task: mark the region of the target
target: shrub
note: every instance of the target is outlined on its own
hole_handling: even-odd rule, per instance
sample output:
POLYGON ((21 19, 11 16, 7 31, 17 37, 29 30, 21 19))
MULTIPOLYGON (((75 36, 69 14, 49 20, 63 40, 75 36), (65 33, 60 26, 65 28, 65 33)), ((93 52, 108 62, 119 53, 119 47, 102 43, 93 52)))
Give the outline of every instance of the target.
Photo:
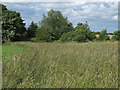
POLYGON ((94 41, 92 40, 96 39, 95 32, 94 34, 91 30, 83 29, 84 30, 80 29, 76 29, 75 31, 71 31, 67 33, 65 33, 61 36, 60 40, 63 42, 68 41, 76 41, 80 42, 89 41, 94 41))
POLYGON ((107 30, 102 30, 100 33, 98 40, 103 41, 110 40, 110 39, 107 33, 107 30))
POLYGON ((31 38, 30 41, 35 42, 37 42, 37 39, 35 38, 31 38))
POLYGON ((80 34, 80 35, 75 36, 73 40, 76 41, 81 42, 85 42, 85 37, 86 39, 85 35, 80 34))
POLYGON ((40 40, 48 42, 52 42, 54 39, 53 34, 53 30, 48 26, 43 26, 39 28, 38 29, 36 35, 36 39, 40 41, 40 40))
POLYGON ((117 36, 115 35, 111 37, 113 38, 111 40, 115 41, 114 40, 116 41, 117 40, 117 36))
POLYGON ((64 42, 68 41, 66 42, 70 41, 73 41, 73 39, 75 36, 75 32, 74 31, 70 31, 72 32, 65 33, 61 36, 60 41, 64 42))
POLYGON ((114 35, 116 35, 115 38, 116 36, 116 40, 120 40, 120 30, 118 30, 114 32, 114 35))
POLYGON ((28 27, 27 34, 27 38, 30 38, 35 37, 36 33, 36 31, 38 27, 37 23, 35 23, 32 21, 30 26, 28 27))

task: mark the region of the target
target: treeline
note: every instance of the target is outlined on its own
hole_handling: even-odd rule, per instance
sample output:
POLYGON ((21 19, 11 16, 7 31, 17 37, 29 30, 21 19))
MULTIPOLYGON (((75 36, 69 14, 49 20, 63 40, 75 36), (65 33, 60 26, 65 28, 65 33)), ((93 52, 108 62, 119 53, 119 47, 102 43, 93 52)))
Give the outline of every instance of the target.
MULTIPOLYGON (((72 23, 68 21, 67 17, 64 17, 60 11, 55 11, 51 9, 47 14, 47 16, 43 15, 43 19, 39 22, 39 25, 38 25, 32 21, 30 26, 26 29, 25 26, 25 22, 24 24, 19 12, 13 11, 11 11, 6 8, 7 7, 1 4, 2 8, 2 41, 3 43, 7 41, 23 41, 27 40, 38 41, 43 41, 48 42, 59 41, 63 42, 74 41, 81 42, 94 41, 98 40, 101 41, 110 40, 110 37, 108 35, 107 30, 104 30, 100 32, 95 32, 91 31, 89 26, 87 22, 87 21, 84 23, 78 23, 76 27, 74 28, 72 23), (96 35, 99 35, 99 37, 96 37, 96 35)), ((111 40, 120 40, 120 30, 118 30, 113 33, 110 33, 113 35, 111 40)))

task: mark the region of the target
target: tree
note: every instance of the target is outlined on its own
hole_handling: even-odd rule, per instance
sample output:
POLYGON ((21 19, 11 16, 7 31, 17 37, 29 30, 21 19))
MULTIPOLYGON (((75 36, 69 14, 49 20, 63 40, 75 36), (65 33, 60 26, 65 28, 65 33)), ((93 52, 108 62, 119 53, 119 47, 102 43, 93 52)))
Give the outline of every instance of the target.
POLYGON ((54 39, 53 34, 53 30, 48 26, 43 26, 39 28, 38 27, 36 35, 36 39, 40 41, 52 42, 54 39))
POLYGON ((80 34, 76 36, 72 39, 75 41, 80 42, 85 42, 85 37, 86 39, 85 35, 80 34))
POLYGON ((108 33, 108 35, 114 35, 114 33, 108 33))
POLYGON ((23 40, 26 29, 25 28, 25 23, 23 23, 23 20, 21 18, 20 13, 19 13, 15 11, 13 11, 7 10, 6 6, 2 5, 3 10, 2 13, 2 38, 3 42, 10 40, 8 41, 14 41, 23 40))
POLYGON ((60 39, 60 41, 65 42, 71 41, 75 41, 82 42, 86 40, 85 34, 84 36, 81 31, 83 30, 79 29, 76 29, 78 30, 68 32, 63 34, 60 39))
POLYGON ((55 11, 51 9, 47 14, 47 16, 43 15, 43 19, 40 23, 41 26, 48 26, 53 29, 54 33, 53 34, 54 40, 58 40, 60 38, 62 34, 67 32, 71 29, 68 30, 67 28, 69 27, 73 27, 72 26, 70 22, 69 24, 67 18, 64 17, 60 11, 55 11))
POLYGON ((103 41, 107 40, 111 40, 110 39, 107 33, 107 29, 106 31, 105 29, 101 31, 99 35, 99 38, 98 39, 102 41, 105 40, 103 41))
POLYGON ((114 34, 116 38, 116 40, 120 40, 120 30, 118 30, 114 32, 114 34))
POLYGON ((3 11, 7 10, 6 6, 0 3, 0 7, 2 7, 2 11, 3 11))
POLYGON ((100 34, 100 32, 95 32, 95 34, 100 34))
POLYGON ((84 42, 90 40, 91 41, 95 39, 96 39, 95 33, 90 30, 89 27, 88 23, 86 22, 85 24, 81 23, 78 23, 76 29, 75 27, 75 31, 73 28, 73 30, 63 34, 60 39, 60 40, 64 42, 69 41, 73 41, 84 42))
POLYGON ((60 39, 60 41, 64 42, 73 41, 73 39, 75 36, 75 32, 73 31, 69 31, 71 32, 63 33, 63 34, 60 39))
POLYGON ((65 28, 65 32, 64 33, 70 32, 71 31, 75 31, 75 30, 72 23, 71 22, 67 24, 65 28))
POLYGON ((116 41, 118 37, 115 35, 113 36, 112 36, 111 40, 115 40, 116 41))
POLYGON ((36 31, 38 27, 37 23, 35 23, 32 21, 30 26, 28 28, 27 32, 27 36, 28 38, 35 37, 36 33, 36 31))
POLYGON ((84 24, 82 23, 78 23, 75 29, 78 31, 80 30, 81 32, 81 34, 85 35, 85 39, 88 40, 92 41, 92 40, 96 39, 95 33, 93 33, 90 29, 89 24, 88 26, 87 20, 84 24))
POLYGON ((89 24, 88 26, 87 20, 84 24, 79 22, 76 27, 75 29, 88 30, 90 29, 89 24))

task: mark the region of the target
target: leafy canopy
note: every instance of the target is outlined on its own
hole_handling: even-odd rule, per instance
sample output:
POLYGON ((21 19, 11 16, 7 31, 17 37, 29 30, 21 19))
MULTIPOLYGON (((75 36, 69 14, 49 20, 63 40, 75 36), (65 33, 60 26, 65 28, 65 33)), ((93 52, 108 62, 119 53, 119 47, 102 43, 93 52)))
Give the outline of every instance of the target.
POLYGON ((108 37, 107 30, 105 29, 101 31, 99 35, 99 38, 98 39, 102 41, 105 40, 103 41, 107 40, 110 40, 109 35, 108 37))
POLYGON ((43 26, 37 29, 36 37, 38 41, 39 40, 49 42, 53 41, 54 37, 53 36, 53 31, 50 27, 46 26, 43 26))
POLYGON ((15 11, 11 11, 6 8, 6 6, 2 5, 3 10, 2 13, 2 38, 3 42, 8 41, 18 41, 23 39, 24 35, 24 34, 26 30, 24 26, 25 26, 25 22, 24 24, 23 21, 21 18, 20 13, 19 13, 15 11))
POLYGON ((36 35, 36 31, 38 27, 37 23, 35 23, 32 21, 30 26, 28 28, 27 33, 27 37, 30 38, 37 36, 36 35))
POLYGON ((72 23, 69 23, 66 17, 64 17, 60 11, 54 11, 52 8, 47 14, 47 16, 43 15, 43 19, 40 23, 41 26, 48 26, 54 31, 53 34, 54 40, 58 40, 61 36, 62 34, 67 32, 71 30, 73 30, 73 28, 72 23))

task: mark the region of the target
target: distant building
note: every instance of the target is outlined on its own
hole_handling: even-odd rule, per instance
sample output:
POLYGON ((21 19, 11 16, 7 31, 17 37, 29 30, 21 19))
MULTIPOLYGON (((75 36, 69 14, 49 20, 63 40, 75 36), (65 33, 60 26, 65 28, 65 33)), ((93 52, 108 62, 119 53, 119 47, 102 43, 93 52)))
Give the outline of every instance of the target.
MULTIPOLYGON (((113 39, 111 38, 115 35, 108 35, 110 39, 113 39)), ((99 34, 96 34, 97 39, 99 36, 99 34)))

